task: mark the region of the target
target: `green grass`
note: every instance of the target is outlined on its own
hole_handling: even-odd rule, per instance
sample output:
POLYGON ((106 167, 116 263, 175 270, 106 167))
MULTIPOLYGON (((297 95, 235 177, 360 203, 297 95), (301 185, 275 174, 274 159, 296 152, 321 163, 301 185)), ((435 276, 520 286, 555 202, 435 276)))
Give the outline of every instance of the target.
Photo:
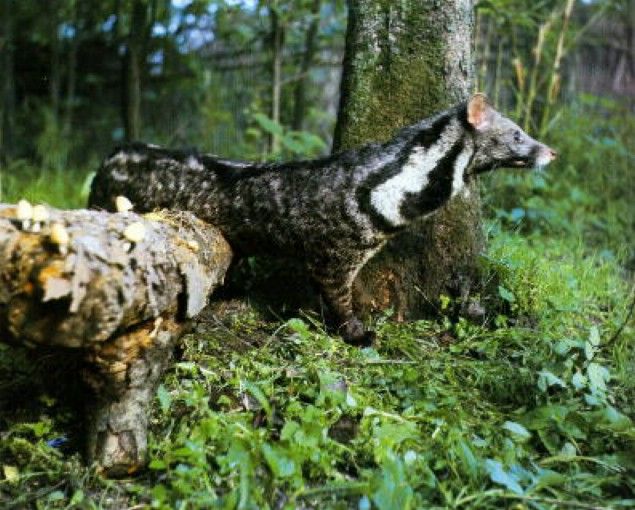
MULTIPOLYGON (((489 248, 482 260, 488 278, 490 295, 486 326, 442 318, 396 325, 388 316, 375 318, 378 340, 373 349, 358 350, 325 333, 319 321, 310 314, 285 322, 267 322, 246 306, 220 320, 210 313, 183 342, 183 354, 165 376, 153 406, 151 424, 151 463, 148 472, 135 479, 106 482, 81 465, 77 452, 47 446, 49 440, 68 435, 77 427, 75 416, 50 390, 28 390, 38 370, 49 371, 46 360, 30 366, 21 351, 0 349, 0 405, 19 398, 12 413, 0 412, 0 505, 16 508, 238 508, 463 508, 493 509, 630 508, 635 507, 635 325, 632 321, 614 338, 628 313, 633 257, 633 212, 628 170, 634 157, 626 144, 635 131, 631 117, 617 125, 605 116, 618 106, 604 103, 599 112, 587 104, 583 122, 578 111, 562 118, 556 142, 563 159, 548 174, 499 174, 486 182, 489 248)), ((72 206, 81 187, 79 178, 61 178, 50 199, 42 185, 16 178, 10 195, 72 206)))
POLYGON ((0 202, 7 203, 14 203, 23 198, 33 203, 42 203, 61 208, 80 208, 86 205, 90 184, 96 166, 91 169, 44 170, 36 167, 23 160, 17 160, 4 167, 0 166, 0 202))

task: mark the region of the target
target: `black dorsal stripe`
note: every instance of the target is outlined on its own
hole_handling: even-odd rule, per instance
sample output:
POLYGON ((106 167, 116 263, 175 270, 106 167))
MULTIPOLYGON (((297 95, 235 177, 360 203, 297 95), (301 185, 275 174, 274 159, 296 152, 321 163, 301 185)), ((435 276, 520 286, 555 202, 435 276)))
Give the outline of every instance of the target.
POLYGON ((429 147, 435 144, 440 138, 445 129, 450 123, 453 117, 449 115, 445 115, 438 118, 434 123, 421 129, 412 136, 411 140, 400 154, 396 161, 392 161, 368 177, 364 182, 360 184, 356 192, 356 196, 360 211, 369 217, 374 227, 385 233, 389 234, 401 230, 404 226, 395 226, 390 222, 371 205, 371 194, 373 190, 402 171, 410 156, 415 149, 421 147, 429 147))
POLYGON ((414 193, 409 193, 401 204, 400 213, 405 219, 412 220, 420 216, 430 213, 444 205, 451 197, 454 173, 454 167, 458 157, 465 147, 465 136, 461 136, 452 146, 441 159, 436 166, 428 175, 428 183, 422 191, 414 193))

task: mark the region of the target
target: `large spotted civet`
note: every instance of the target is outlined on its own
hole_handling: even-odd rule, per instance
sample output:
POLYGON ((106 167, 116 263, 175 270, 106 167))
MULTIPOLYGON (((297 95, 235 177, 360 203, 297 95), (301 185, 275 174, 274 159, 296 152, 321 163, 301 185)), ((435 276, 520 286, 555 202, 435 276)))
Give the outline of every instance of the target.
POLYGON ((280 163, 254 163, 225 160, 212 155, 168 150, 151 145, 135 144, 120 148, 104 161, 94 180, 89 201, 91 206, 113 209, 115 196, 124 195, 132 201, 137 211, 167 208, 188 210, 219 227, 237 255, 265 254, 292 257, 304 262, 336 316, 342 336, 351 343, 366 344, 372 339, 372 332, 366 331, 352 309, 352 284, 359 271, 387 240, 417 218, 431 214, 464 189, 466 183, 477 174, 499 167, 533 167, 546 165, 556 156, 553 150, 529 136, 510 120, 494 110, 482 94, 476 94, 466 102, 398 131, 394 138, 384 144, 372 144, 317 160, 280 163))

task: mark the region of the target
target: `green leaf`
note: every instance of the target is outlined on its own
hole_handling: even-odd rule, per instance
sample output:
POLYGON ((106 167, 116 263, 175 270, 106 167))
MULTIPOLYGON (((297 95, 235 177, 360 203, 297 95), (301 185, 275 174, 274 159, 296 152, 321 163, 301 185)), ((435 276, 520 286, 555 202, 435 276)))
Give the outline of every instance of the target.
POLYGON ((598 392, 604 393, 607 388, 606 384, 610 378, 610 374, 607 368, 595 362, 591 362, 587 368, 587 373, 589 380, 589 386, 593 394, 596 394, 598 392))
POLYGON ((551 372, 547 370, 543 370, 539 372, 538 386, 543 392, 548 388, 556 385, 564 388, 568 385, 560 378, 551 372))
POLYGON ((293 438, 296 433, 300 428, 300 425, 296 421, 290 420, 286 421, 280 433, 280 439, 283 441, 289 441, 293 438))
POLYGON ((171 395, 162 383, 157 390, 157 397, 159 401, 161 411, 165 415, 167 414, 170 408, 171 404, 171 395))
POLYGON ((601 341, 598 327, 594 325, 590 329, 589 338, 589 342, 595 347, 599 346, 601 341))
POLYGON ((567 441, 563 445, 561 449, 559 454, 560 456, 573 458, 577 456, 577 450, 575 446, 571 443, 567 441))
POLYGON ((262 129, 266 132, 273 135, 282 136, 284 131, 282 126, 279 123, 275 122, 267 116, 261 113, 255 113, 253 116, 255 120, 262 129))
POLYGON ((633 426, 632 420, 627 416, 621 413, 612 406, 607 406, 602 412, 601 418, 604 423, 606 423, 608 427, 616 432, 625 432, 631 430, 633 426))
POLYGON ((599 331, 597 326, 592 326, 589 333, 589 337, 585 345, 585 355, 587 360, 591 360, 595 355, 597 351, 601 341, 599 331))
POLYGON ((318 376, 320 383, 320 393, 317 401, 317 405, 322 405, 327 401, 328 401, 336 405, 343 403, 346 399, 347 393, 347 385, 345 380, 342 375, 328 370, 322 370, 318 372, 318 376))
POLYGON ((562 474, 552 470, 546 469, 538 469, 538 473, 534 480, 534 486, 531 488, 534 490, 540 489, 546 487, 552 487, 559 486, 565 484, 568 478, 562 474))
POLYGON ((461 459, 461 462, 469 475, 474 480, 478 475, 480 463, 467 443, 462 439, 457 440, 459 458, 461 459))
POLYGON ((568 415, 570 411, 566 406, 558 405, 545 405, 537 408, 525 415, 522 420, 524 425, 531 430, 538 430, 548 428, 550 428, 553 423, 562 423, 568 415))
POLYGON ((504 287, 499 285, 498 288, 498 292, 500 297, 504 300, 511 303, 515 302, 515 297, 513 293, 509 290, 504 287))
POLYGON ((362 496, 358 502, 358 510, 371 510, 371 505, 370 501, 367 496, 362 496))
POLYGON ((376 457, 381 458, 392 454, 393 448, 410 439, 414 439, 418 436, 416 425, 410 422, 406 422, 396 423, 388 422, 375 429, 374 436, 377 440, 378 446, 375 451, 376 457))
POLYGON ((302 140, 302 141, 307 151, 314 150, 323 150, 327 148, 327 145, 323 139, 316 135, 312 133, 304 131, 294 133, 302 140))
POLYGON ((293 476, 296 472, 296 464, 293 459, 286 455, 282 448, 270 445, 269 443, 262 444, 262 451, 265 458, 274 475, 281 478, 287 478, 293 476))
POLYGON ((408 450, 404 455, 404 461, 406 465, 410 465, 414 463, 417 460, 418 456, 416 452, 412 450, 408 450))
POLYGON ((561 340, 557 342, 554 346, 554 350, 558 355, 563 356, 567 355, 572 348, 573 346, 571 341, 567 339, 563 340, 561 340))
POLYGON ((372 499, 379 510, 393 510, 395 509, 406 510, 411 509, 414 492, 407 480, 403 463, 400 460, 394 453, 391 452, 385 456, 381 465, 381 474, 378 481, 378 487, 372 495, 372 499))
POLYGON ((72 497, 69 503, 71 505, 78 505, 84 501, 85 497, 85 496, 84 492, 80 489, 79 489, 74 492, 72 497))
POLYGON ((148 465, 149 468, 155 470, 164 470, 167 468, 167 464, 164 460, 155 458, 156 459, 152 459, 148 465))
POLYGON ((295 154, 301 154, 305 152, 305 146, 301 143, 297 141, 293 138, 289 136, 285 136, 281 138, 281 140, 283 146, 290 151, 295 154))
POLYGON ((571 380, 572 384, 577 390, 581 390, 587 386, 587 379, 582 373, 578 371, 573 375, 571 380))
POLYGON ((254 397, 268 416, 271 416, 271 407, 269 401, 259 386, 251 382, 247 381, 243 381, 242 384, 246 391, 254 397))
POLYGON ((510 214, 510 218, 513 222, 517 222, 525 217, 527 214, 526 210, 523 208, 515 208, 511 210, 510 214))
POLYGON ((52 492, 48 495, 47 500, 49 502, 57 502, 62 501, 65 499, 65 495, 63 491, 61 491, 57 490, 52 492))
POLYGON ((518 438, 523 439, 527 439, 531 437, 531 433, 522 425, 516 422, 511 421, 507 421, 503 424, 503 428, 507 430, 511 433, 518 438))
POLYGON ((293 332, 298 334, 302 339, 306 339, 310 334, 309 325, 302 320, 298 318, 293 318, 288 320, 286 324, 288 328, 292 330, 293 332))
POLYGON ((248 506, 252 486, 253 464, 250 454, 245 445, 238 441, 233 441, 226 457, 232 472, 238 470, 240 480, 238 490, 239 500, 236 506, 239 508, 252 508, 248 506))
POLYGON ((493 482, 504 486, 509 490, 517 494, 524 494, 524 491, 520 485, 517 476, 510 473, 505 470, 500 462, 492 459, 486 459, 485 466, 486 471, 493 482))

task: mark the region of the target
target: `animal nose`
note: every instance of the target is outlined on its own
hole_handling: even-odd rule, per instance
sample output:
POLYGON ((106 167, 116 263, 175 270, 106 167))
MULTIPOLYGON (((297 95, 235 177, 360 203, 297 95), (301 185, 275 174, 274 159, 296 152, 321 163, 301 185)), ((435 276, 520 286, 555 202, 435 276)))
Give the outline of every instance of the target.
POLYGON ((556 158, 558 154, 556 151, 550 148, 548 148, 548 152, 550 157, 552 160, 556 159, 556 158))

